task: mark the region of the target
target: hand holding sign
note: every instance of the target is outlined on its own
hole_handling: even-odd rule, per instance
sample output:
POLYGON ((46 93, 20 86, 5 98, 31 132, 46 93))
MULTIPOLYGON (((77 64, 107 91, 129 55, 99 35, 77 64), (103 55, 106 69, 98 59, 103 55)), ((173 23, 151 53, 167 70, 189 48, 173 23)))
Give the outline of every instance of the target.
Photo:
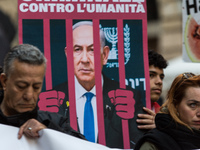
POLYGON ((116 113, 118 116, 124 119, 130 119, 134 117, 135 107, 134 109, 135 101, 133 97, 133 92, 129 90, 119 89, 116 90, 113 90, 108 93, 109 99, 110 97, 111 103, 113 103, 115 105, 116 113))
POLYGON ((60 105, 62 105, 63 101, 63 100, 65 97, 65 93, 64 93, 60 91, 52 90, 53 91, 48 91, 40 93, 39 98, 38 106, 40 110, 48 111, 53 112, 58 112, 59 110, 60 105))

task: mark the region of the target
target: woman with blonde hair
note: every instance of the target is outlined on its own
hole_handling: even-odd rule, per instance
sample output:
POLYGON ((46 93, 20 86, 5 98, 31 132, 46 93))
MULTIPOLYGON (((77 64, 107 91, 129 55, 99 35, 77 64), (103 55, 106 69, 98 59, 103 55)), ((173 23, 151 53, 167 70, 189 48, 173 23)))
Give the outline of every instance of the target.
POLYGON ((174 80, 168 92, 167 98, 166 102, 162 105, 159 113, 157 114, 155 119, 156 127, 155 129, 151 130, 147 133, 138 141, 134 150, 183 150, 200 149, 200 76, 192 73, 184 73, 177 76, 174 80))

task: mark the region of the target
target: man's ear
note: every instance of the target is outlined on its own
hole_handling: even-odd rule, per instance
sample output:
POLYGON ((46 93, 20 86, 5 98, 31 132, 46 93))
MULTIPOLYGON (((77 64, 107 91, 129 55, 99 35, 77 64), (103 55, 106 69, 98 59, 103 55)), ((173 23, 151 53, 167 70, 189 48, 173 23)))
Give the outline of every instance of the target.
POLYGON ((4 90, 5 90, 6 86, 7 77, 5 73, 1 73, 0 78, 1 84, 4 90))
POLYGON ((110 50, 108 46, 104 46, 103 51, 102 58, 102 62, 104 66, 107 62, 110 50))

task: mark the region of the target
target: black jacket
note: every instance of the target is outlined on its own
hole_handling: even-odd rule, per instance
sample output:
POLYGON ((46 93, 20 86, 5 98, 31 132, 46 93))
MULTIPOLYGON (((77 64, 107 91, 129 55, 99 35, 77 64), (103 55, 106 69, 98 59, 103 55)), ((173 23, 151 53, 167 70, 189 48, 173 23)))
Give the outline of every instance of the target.
POLYGON ((147 141, 152 143, 153 144, 160 150, 186 150, 199 149, 200 147, 200 131, 194 129, 193 131, 192 131, 186 127, 175 122, 170 115, 166 114, 157 114, 155 119, 156 123, 156 129, 151 130, 142 137, 138 142, 134 150, 139 150, 142 144, 147 141))
MULTIPOLYGON (((120 117, 116 114, 115 107, 111 102, 109 96, 108 98, 108 93, 109 91, 119 89, 119 82, 114 81, 110 79, 105 76, 103 76, 104 80, 103 89, 103 100, 104 116, 105 134, 106 142, 106 146, 113 148, 123 148, 122 124, 122 121, 120 117)), ((129 129, 130 143, 131 148, 134 148, 135 144, 139 138, 143 135, 144 131, 145 130, 139 130, 137 127, 136 118, 137 120, 137 114, 140 113, 144 113, 142 108, 143 106, 141 99, 140 93, 136 90, 129 87, 126 87, 127 90, 132 90, 134 94, 135 104, 135 108, 134 118, 128 120, 129 125, 129 129)), ((66 101, 69 101, 68 96, 68 83, 66 82, 64 83, 59 85, 55 87, 54 86, 54 90, 61 91, 65 93, 65 98, 62 105, 61 105, 59 109, 59 113, 63 115, 69 116, 69 110, 66 105, 66 101)))
POLYGON ((28 120, 33 118, 37 120, 46 126, 47 126, 47 128, 53 129, 61 132, 66 133, 73 136, 83 139, 85 139, 84 136, 79 133, 71 128, 68 122, 68 120, 67 118, 60 115, 56 113, 42 111, 38 111, 36 107, 33 111, 29 112, 27 112, 20 114, 8 117, 4 116, 1 110, 0 111, 0 123, 7 125, 16 126, 14 127, 19 127, 25 123, 28 120))

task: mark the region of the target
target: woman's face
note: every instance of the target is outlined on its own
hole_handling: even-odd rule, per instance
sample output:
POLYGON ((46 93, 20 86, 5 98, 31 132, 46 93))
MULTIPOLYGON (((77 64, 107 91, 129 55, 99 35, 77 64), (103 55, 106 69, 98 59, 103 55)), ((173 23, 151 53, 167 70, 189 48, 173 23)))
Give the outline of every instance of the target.
POLYGON ((200 87, 190 87, 186 89, 185 94, 185 98, 184 96, 181 102, 177 107, 177 110, 179 114, 179 118, 185 123, 191 127, 196 129, 199 130, 200 130, 200 87))

